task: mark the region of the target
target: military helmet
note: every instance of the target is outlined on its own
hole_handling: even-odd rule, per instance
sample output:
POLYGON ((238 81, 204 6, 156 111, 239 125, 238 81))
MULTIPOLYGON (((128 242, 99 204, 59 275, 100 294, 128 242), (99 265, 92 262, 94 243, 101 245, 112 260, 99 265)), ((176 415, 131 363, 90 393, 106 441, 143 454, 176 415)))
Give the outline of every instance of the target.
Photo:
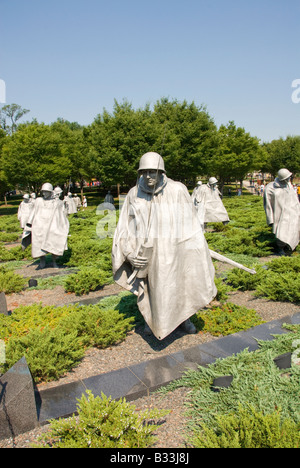
POLYGON ((208 180, 209 185, 213 185, 218 183, 218 180, 214 177, 209 178, 209 182, 208 180))
POLYGON ((165 172, 165 168, 163 159, 158 153, 154 152, 147 152, 140 159, 138 171, 149 170, 157 170, 165 172))
POLYGON ((63 192, 63 190, 58 186, 54 188, 54 193, 56 194, 60 193, 59 194, 63 192))
POLYGON ((281 182, 282 181, 290 177, 291 177, 292 173, 287 169, 283 168, 278 171, 278 178, 281 182))
POLYGON ((48 183, 44 183, 41 189, 41 192, 46 191, 52 192, 53 190, 53 188, 52 184, 48 183))

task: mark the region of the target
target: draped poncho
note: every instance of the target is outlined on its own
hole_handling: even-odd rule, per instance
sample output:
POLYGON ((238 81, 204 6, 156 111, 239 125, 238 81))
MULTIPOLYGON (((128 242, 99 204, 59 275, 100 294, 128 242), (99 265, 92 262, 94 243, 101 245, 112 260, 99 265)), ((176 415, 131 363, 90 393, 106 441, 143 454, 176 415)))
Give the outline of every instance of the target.
POLYGON ((154 193, 145 185, 142 176, 136 187, 131 189, 125 199, 114 235, 112 251, 112 259, 114 278, 118 284, 137 295, 137 304, 146 322, 156 337, 161 340, 167 336, 183 322, 209 303, 215 296, 217 292, 214 280, 214 268, 207 244, 197 216, 197 212, 185 186, 168 178, 164 175, 154 193), (127 260, 127 256, 131 253, 137 255, 146 240, 153 248, 152 253, 148 266, 148 274, 146 278, 136 278, 130 285, 127 281, 132 274, 132 266, 127 260))
POLYGON ((267 222, 268 225, 272 225, 272 230, 276 238, 282 242, 290 246, 293 251, 296 248, 299 242, 300 230, 300 204, 291 184, 292 183, 282 184, 277 177, 274 182, 269 183, 266 187, 264 193, 264 206, 267 222))
POLYGON ((227 211, 222 201, 218 188, 212 188, 209 184, 205 184, 200 187, 197 191, 196 197, 196 201, 198 205, 198 210, 202 213, 202 217, 205 223, 212 222, 229 222, 229 217, 227 211))
POLYGON ((49 253, 60 256, 67 250, 67 241, 69 230, 69 224, 64 207, 63 201, 51 198, 46 200, 39 196, 34 204, 34 208, 27 222, 32 225, 31 231, 32 257, 35 258, 43 256, 47 253, 49 253))

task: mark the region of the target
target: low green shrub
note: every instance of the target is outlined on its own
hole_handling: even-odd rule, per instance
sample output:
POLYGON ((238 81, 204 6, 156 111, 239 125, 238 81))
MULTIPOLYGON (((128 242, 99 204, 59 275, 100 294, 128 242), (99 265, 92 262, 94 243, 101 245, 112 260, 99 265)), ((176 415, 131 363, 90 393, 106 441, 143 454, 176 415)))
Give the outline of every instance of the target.
POLYGON ((19 238, 19 233, 17 233, 11 232, 13 233, 5 232, 1 232, 0 230, 0 242, 6 242, 4 243, 14 242, 18 240, 19 238))
POLYGON ((264 323, 257 313, 254 309, 247 309, 246 307, 240 306, 231 303, 227 303, 220 306, 216 306, 200 311, 191 318, 198 331, 200 330, 211 334, 215 336, 223 335, 224 336, 244 330, 248 329, 254 326, 264 323))
POLYGON ((192 443, 198 444, 200 439, 201 443, 209 443, 208 438, 217 446, 224 443, 224 427, 231 427, 228 437, 233 445, 236 441, 240 444, 245 443, 245 438, 239 432, 239 426, 236 426, 236 435, 233 431, 232 415, 239 415, 240 407, 245 408, 238 418, 238 425, 243 418, 243 425, 248 420, 253 424, 253 412, 259 416, 261 423, 249 427, 248 439, 249 443, 256 443, 261 434, 263 442, 266 437, 268 420, 272 425, 269 430, 274 430, 274 439, 269 439, 276 446, 280 443, 278 430, 282 430, 282 441, 285 447, 298 445, 297 429, 299 433, 300 415, 299 390, 300 374, 300 366, 295 363, 285 372, 277 367, 274 361, 275 356, 288 352, 295 353, 295 345, 300 339, 300 325, 294 325, 282 324, 289 332, 274 336, 274 340, 258 341, 259 349, 250 353, 248 349, 222 359, 218 359, 207 367, 199 366, 197 370, 190 370, 179 380, 173 382, 162 391, 166 393, 180 387, 185 387, 189 389, 188 400, 186 401, 188 430, 191 435, 192 443), (212 391, 214 378, 232 374, 233 379, 229 388, 220 388, 219 392, 212 391), (261 414, 266 416, 262 422, 261 414), (223 427, 220 426, 221 419, 223 427))
POLYGON ((75 364, 79 362, 84 355, 85 349, 82 343, 78 337, 76 329, 67 334, 60 328, 51 329, 48 325, 43 328, 30 330, 27 334, 17 338, 10 337, 5 349, 6 361, 5 365, 0 366, 0 371, 5 372, 15 364, 20 359, 25 356, 32 375, 36 383, 43 381, 49 381, 57 379, 73 368, 75 364))
POLYGON ((23 290, 27 281, 26 279, 19 275, 14 273, 13 271, 9 271, 5 268, 1 267, 3 268, 0 268, 0 292, 4 292, 7 294, 15 293, 19 292, 23 290))
POLYGON ((41 437, 39 447, 64 448, 146 448, 152 445, 156 439, 153 435, 158 426, 152 422, 157 420, 157 422, 169 412, 155 409, 138 412, 133 404, 127 403, 125 399, 117 401, 105 396, 102 392, 100 396, 95 397, 90 391, 87 391, 87 397, 83 394, 78 405, 78 417, 74 416, 66 420, 51 420, 50 431, 46 433, 41 437))
POLYGON ((255 290, 258 284, 262 282, 267 273, 263 266, 259 265, 255 265, 256 274, 252 275, 245 271, 237 268, 232 269, 227 272, 226 283, 230 285, 233 289, 237 289, 243 291, 248 291, 255 290))
POLYGON ((0 244, 0 262, 4 262, 18 260, 27 259, 32 259, 31 254, 31 248, 30 246, 28 247, 23 251, 21 246, 17 246, 10 249, 5 248, 3 244, 0 244))
POLYGON ((270 414, 264 414, 253 407, 245 408, 239 405, 238 412, 224 415, 216 415, 216 429, 214 430, 205 425, 193 437, 192 441, 194 448, 299 448, 300 444, 300 423, 296 423, 290 418, 281 419, 280 411, 275 411, 270 414))
POLYGON ((236 289, 245 290, 254 290, 256 294, 261 296, 266 297, 270 300, 276 301, 300 303, 300 255, 292 257, 284 257, 272 260, 263 266, 259 265, 255 267, 257 273, 254 275, 250 275, 242 270, 234 269, 228 272, 226 282, 236 289))
POLYGON ((234 254, 245 255, 253 257, 261 257, 269 255, 274 250, 275 241, 274 237, 269 227, 267 226, 265 214, 261 197, 248 196, 250 197, 226 198, 222 199, 228 212, 231 221, 225 227, 220 223, 212 223, 213 231, 204 234, 211 249, 226 254, 234 254))
POLYGON ((21 357, 25 355, 29 366, 36 381, 46 381, 56 379, 72 368, 83 356, 86 349, 93 346, 103 348, 116 344, 124 339, 133 326, 134 318, 126 317, 114 308, 103 308, 100 304, 85 306, 72 305, 60 307, 48 306, 44 307, 40 304, 34 304, 20 307, 14 310, 13 314, 9 316, 0 315, 0 338, 6 343, 6 361, 0 368, 0 372, 4 372, 14 365, 21 357))
POLYGON ((65 292, 74 292, 77 296, 87 294, 91 291, 94 291, 101 286, 110 282, 112 282, 112 271, 106 272, 105 270, 95 267, 84 267, 77 273, 69 275, 65 278, 64 282, 65 292))
POLYGON ((300 301, 300 277, 299 273, 295 272, 291 272, 280 274, 270 271, 261 283, 257 285, 256 290, 257 294, 268 298, 269 300, 286 302, 299 303, 300 301))

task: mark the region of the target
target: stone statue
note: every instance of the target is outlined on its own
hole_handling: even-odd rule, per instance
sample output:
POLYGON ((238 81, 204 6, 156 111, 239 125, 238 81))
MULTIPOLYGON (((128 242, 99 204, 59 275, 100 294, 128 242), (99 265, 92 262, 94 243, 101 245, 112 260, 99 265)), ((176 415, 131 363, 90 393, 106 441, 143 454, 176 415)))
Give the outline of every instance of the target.
POLYGON ((114 236, 112 251, 112 259, 114 278, 117 283, 137 295, 137 303, 146 323, 145 332, 152 332, 161 341, 180 325, 188 333, 195 333, 196 329, 189 318, 215 297, 217 292, 214 281, 214 268, 206 240, 198 220, 197 213, 187 189, 182 183, 167 178, 162 157, 158 153, 150 152, 142 156, 139 164, 137 185, 129 191, 125 199, 114 236))
POLYGON ((103 208, 109 210, 114 211, 115 209, 114 203, 114 199, 110 191, 109 190, 104 199, 103 208))
POLYGON ((110 191, 109 190, 105 197, 104 201, 105 203, 109 203, 113 205, 114 205, 114 198, 110 191))
POLYGON ((77 211, 81 206, 81 201, 77 194, 76 193, 73 199, 77 208, 77 211))
POLYGON ((58 186, 54 188, 53 193, 53 198, 58 200, 58 198, 59 200, 61 196, 63 192, 63 190, 61 188, 61 187, 58 186))
POLYGON ((204 231, 204 214, 205 210, 204 203, 201 202, 201 194, 202 182, 198 181, 196 186, 193 191, 191 196, 193 204, 195 205, 197 212, 199 221, 202 228, 204 231))
POLYGON ((203 216, 205 224, 211 222, 221 222, 226 225, 230 220, 226 209, 222 201, 220 192, 219 192, 217 184, 218 182, 215 177, 210 177, 207 184, 201 186, 197 195, 197 203, 201 206, 201 210, 204 212, 203 216))
POLYGON ((29 196, 29 194, 24 194, 23 196, 23 200, 20 204, 18 209, 18 213, 17 215, 20 222, 20 226, 23 230, 26 227, 27 221, 32 210, 34 206, 29 196))
POLYGON ((68 214, 72 214, 77 213, 77 205, 72 196, 72 194, 70 191, 67 196, 64 197, 64 201, 67 213, 68 214))
POLYGON ((288 169, 283 168, 278 171, 278 174, 274 181, 267 185, 264 192, 264 207, 268 226, 272 226, 272 230, 276 238, 279 255, 286 255, 295 249, 299 243, 300 227, 300 205, 296 194, 290 181, 292 174, 288 169))
POLYGON ((66 215, 63 201, 53 195, 53 187, 49 182, 42 185, 41 194, 42 196, 37 198, 35 202, 34 207, 28 219, 26 230, 31 232, 32 257, 36 258, 40 257, 40 269, 45 268, 45 256, 48 252, 52 254, 53 266, 57 267, 56 261, 57 257, 62 255, 67 248, 67 239, 69 231, 69 222, 66 215))

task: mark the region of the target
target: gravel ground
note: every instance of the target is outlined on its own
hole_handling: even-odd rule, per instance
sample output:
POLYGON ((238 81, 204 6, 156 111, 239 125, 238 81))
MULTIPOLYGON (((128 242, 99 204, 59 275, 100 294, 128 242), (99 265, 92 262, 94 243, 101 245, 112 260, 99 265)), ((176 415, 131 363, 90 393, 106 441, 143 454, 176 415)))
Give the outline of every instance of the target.
MULTIPOLYGON (((178 329, 161 342, 150 336, 145 336, 142 329, 138 329, 128 334, 127 338, 120 344, 104 350, 92 349, 88 350, 84 358, 78 366, 58 381, 39 385, 39 388, 44 388, 107 372, 181 350, 189 347, 216 339, 208 333, 201 333, 194 335, 187 335, 178 329)), ((185 408, 184 404, 189 389, 178 389, 164 396, 155 394, 135 400, 133 403, 138 410, 150 408, 170 409, 170 414, 165 417, 165 422, 158 427, 156 448, 179 448, 186 447, 185 422, 185 408)), ((263 320, 269 321, 297 313, 300 309, 299 305, 268 301, 264 299, 254 297, 251 292, 231 292, 228 301, 251 308, 256 310, 263 320)), ((77 301, 78 297, 72 294, 66 294, 61 286, 52 290, 42 291, 33 290, 7 296, 8 308, 12 310, 17 306, 37 302, 54 305, 77 301)), ((49 427, 45 426, 10 439, 0 441, 0 448, 28 448, 37 441, 37 437, 49 427)), ((118 293, 122 288, 113 284, 79 299, 102 297, 106 295, 118 293)))

